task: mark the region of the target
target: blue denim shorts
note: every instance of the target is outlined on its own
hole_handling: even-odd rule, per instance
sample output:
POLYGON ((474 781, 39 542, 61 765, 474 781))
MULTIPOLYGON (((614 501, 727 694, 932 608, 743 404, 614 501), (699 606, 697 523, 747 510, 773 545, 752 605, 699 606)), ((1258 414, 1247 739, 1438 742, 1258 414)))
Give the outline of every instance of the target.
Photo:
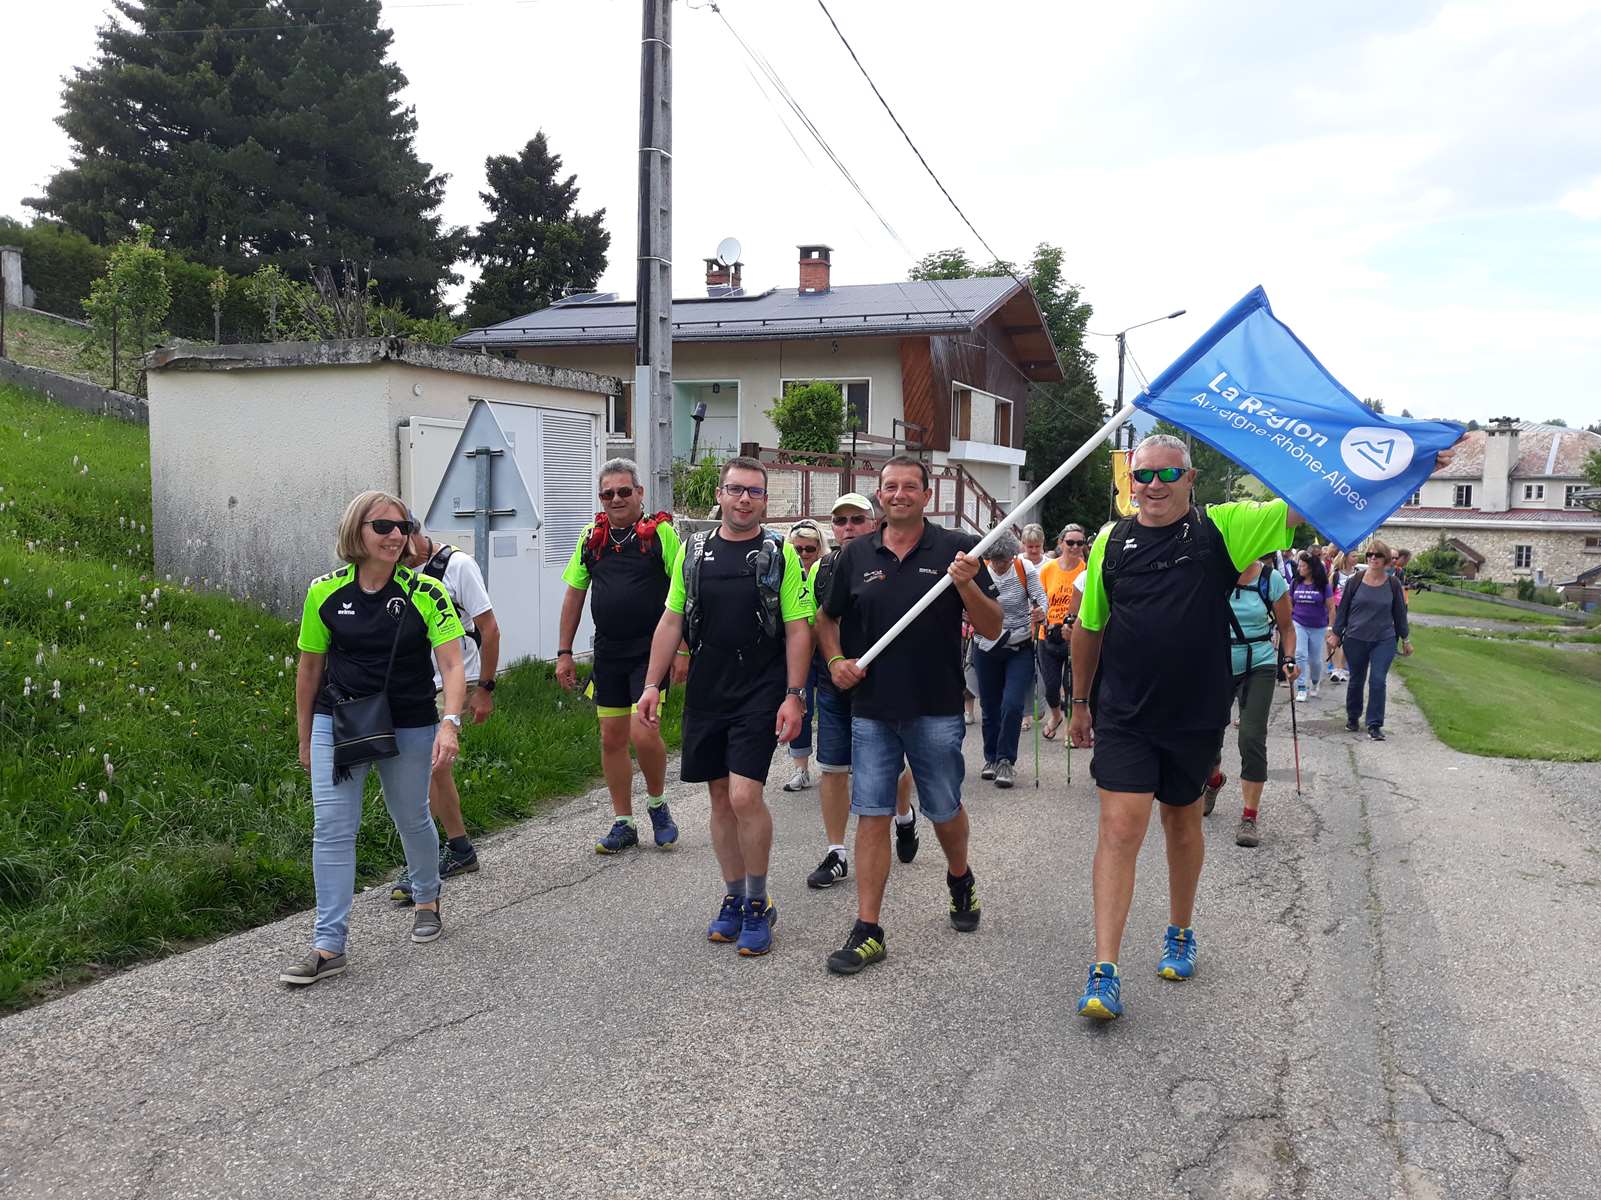
POLYGON ((822 773, 850 773, 852 765, 852 721, 851 700, 848 693, 838 693, 819 688, 815 693, 816 760, 822 773))
POLYGON ((962 744, 966 729, 962 714, 947 716, 928 716, 898 721, 879 720, 857 716, 852 718, 853 768, 851 810, 859 816, 890 816, 896 811, 896 786, 904 764, 910 767, 921 812, 937 825, 953 819, 961 809, 961 787, 966 772, 962 744))

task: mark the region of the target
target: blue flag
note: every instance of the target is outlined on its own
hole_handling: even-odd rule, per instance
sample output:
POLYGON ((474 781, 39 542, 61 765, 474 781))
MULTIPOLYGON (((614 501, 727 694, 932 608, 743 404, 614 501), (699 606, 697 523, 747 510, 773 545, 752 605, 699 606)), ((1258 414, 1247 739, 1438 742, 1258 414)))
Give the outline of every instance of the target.
POLYGON ((1350 550, 1380 525, 1433 473, 1436 453, 1456 443, 1464 428, 1452 422, 1388 417, 1371 411, 1334 378, 1290 329, 1274 316, 1261 286, 1252 290, 1134 400, 1135 405, 1194 434, 1259 478, 1341 548, 1350 550))

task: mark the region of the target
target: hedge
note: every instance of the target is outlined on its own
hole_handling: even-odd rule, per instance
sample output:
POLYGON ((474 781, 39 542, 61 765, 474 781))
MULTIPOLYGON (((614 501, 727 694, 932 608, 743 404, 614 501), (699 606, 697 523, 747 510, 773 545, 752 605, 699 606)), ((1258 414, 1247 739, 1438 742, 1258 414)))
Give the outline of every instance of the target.
MULTIPOLYGON (((25 281, 35 291, 35 306, 45 311, 78 319, 86 317, 81 302, 89 296, 91 282, 105 273, 109 253, 83 236, 57 223, 41 221, 26 226, 13 219, 0 217, 0 244, 20 246, 23 253, 23 270, 25 281)), ((20 303, 20 297, 10 297, 12 304, 20 303)))

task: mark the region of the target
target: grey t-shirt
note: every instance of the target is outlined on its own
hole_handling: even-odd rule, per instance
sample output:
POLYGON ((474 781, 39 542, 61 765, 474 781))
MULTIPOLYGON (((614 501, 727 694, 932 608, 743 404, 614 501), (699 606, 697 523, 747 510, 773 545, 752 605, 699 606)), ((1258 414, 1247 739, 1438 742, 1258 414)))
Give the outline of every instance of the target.
POLYGON ((1348 639, 1376 642, 1393 641, 1398 635, 1392 610, 1392 588, 1389 579, 1379 585, 1369 585, 1356 576, 1345 585, 1355 590, 1344 635, 1348 639))

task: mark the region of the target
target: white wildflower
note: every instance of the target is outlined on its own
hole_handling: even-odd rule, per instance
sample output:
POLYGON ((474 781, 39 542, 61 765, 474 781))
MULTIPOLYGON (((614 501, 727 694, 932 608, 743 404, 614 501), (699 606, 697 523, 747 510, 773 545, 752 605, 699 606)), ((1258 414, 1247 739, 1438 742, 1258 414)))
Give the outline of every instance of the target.
POLYGON ((31 686, 33 681, 32 681, 31 677, 25 677, 25 686, 31 686))
POLYGON ((153 602, 159 602, 161 594, 161 589, 158 587, 153 589, 151 596, 153 602))
POLYGON ((192 672, 197 669, 197 664, 195 661, 191 660, 189 664, 189 670, 192 672))
POLYGON ((104 789, 99 790, 97 799, 99 804, 106 804, 108 801, 108 793, 104 789))
POLYGON ((80 461, 79 456, 75 454, 72 460, 74 466, 78 466, 80 461))
POLYGON ((41 651, 36 654, 35 661, 35 666, 42 666, 44 663, 45 657, 42 651, 41 651))
POLYGON ((65 610, 69 612, 72 608, 72 601, 68 599, 65 603, 65 610))
MULTIPOLYGON (((54 595, 54 591, 53 587, 47 587, 47 599, 53 599, 54 595)), ((32 550, 32 543, 29 543, 29 549, 32 550)))
POLYGON ((50 650, 52 656, 59 654, 59 645, 56 643, 52 643, 50 650))
POLYGON ((79 715, 84 715, 86 712, 86 705, 83 703, 79 703, 78 707, 78 711, 79 715))
POLYGON ((181 659, 177 664, 177 670, 182 673, 184 669, 184 663, 181 659))
POLYGON ((170 621, 163 622, 163 632, 171 632, 171 625, 170 621))

